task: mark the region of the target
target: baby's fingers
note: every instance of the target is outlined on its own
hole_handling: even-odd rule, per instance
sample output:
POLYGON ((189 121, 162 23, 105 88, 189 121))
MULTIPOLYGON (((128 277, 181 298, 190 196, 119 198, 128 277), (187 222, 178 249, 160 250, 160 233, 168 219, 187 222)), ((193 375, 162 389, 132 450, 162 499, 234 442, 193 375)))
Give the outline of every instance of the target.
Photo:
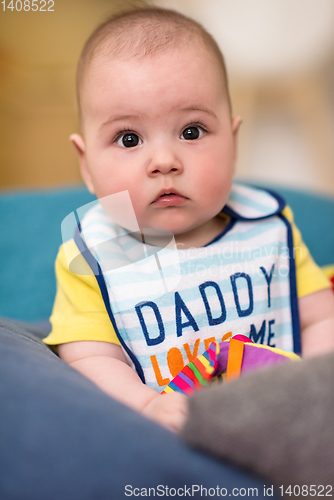
POLYGON ((180 393, 170 393, 168 394, 164 394, 156 398, 147 405, 143 410, 143 414, 163 426, 174 432, 180 432, 184 424, 188 414, 188 398, 180 393))

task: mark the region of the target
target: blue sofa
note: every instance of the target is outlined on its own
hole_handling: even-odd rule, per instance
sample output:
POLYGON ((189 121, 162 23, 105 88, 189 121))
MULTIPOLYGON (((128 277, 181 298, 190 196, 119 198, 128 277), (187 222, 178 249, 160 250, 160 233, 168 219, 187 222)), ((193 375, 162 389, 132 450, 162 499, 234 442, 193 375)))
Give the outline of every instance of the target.
MULTIPOLYGON (((61 243, 61 221, 73 210, 96 199, 84 187, 78 186, 73 188, 33 191, 3 192, 0 197, 0 315, 21 320, 34 322, 47 319, 50 315, 55 294, 54 264, 58 248, 61 243)), ((333 229, 334 213, 334 199, 310 193, 284 188, 275 188, 286 200, 295 213, 295 220, 314 258, 319 265, 326 265, 334 263, 334 233, 333 229)))
MULTIPOLYGON (((224 461, 219 461, 186 445, 180 438, 110 398, 91 382, 61 360, 41 342, 40 337, 51 311, 55 293, 54 262, 61 239, 60 224, 67 214, 95 199, 84 188, 80 186, 74 188, 28 192, 3 193, 0 197, 0 316, 14 319, 0 319, 0 500, 96 500, 119 499, 129 496, 148 495, 149 488, 157 492, 170 492, 170 496, 187 496, 190 491, 194 498, 232 496, 236 488, 244 498, 281 498, 273 493, 272 484, 224 461)), ((306 193, 283 189, 278 189, 294 210, 296 222, 303 232, 305 241, 319 264, 324 265, 334 262, 334 200, 306 193)))
POLYGON ((50 314, 55 293, 54 263, 61 240, 60 224, 66 215, 94 199, 85 188, 79 186, 69 189, 3 193, 0 197, 0 280, 0 500, 115 500, 152 491, 186 495, 191 491, 193 498, 202 498, 202 492, 211 491, 210 498, 220 498, 220 493, 212 495, 212 491, 218 488, 228 492, 235 488, 258 488, 258 498, 264 498, 263 487, 264 481, 226 463, 222 463, 188 446, 175 435, 107 396, 91 382, 61 360, 40 339, 47 331, 46 321, 50 314))

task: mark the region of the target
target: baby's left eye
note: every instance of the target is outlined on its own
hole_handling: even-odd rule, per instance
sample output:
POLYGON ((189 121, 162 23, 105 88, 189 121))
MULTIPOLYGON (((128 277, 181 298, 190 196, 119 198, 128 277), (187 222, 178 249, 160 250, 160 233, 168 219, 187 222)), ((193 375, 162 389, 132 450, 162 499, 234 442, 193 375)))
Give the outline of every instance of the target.
POLYGON ((202 137, 204 133, 204 131, 201 127, 197 126, 189 126, 184 129, 180 137, 181 139, 188 140, 195 140, 202 137))

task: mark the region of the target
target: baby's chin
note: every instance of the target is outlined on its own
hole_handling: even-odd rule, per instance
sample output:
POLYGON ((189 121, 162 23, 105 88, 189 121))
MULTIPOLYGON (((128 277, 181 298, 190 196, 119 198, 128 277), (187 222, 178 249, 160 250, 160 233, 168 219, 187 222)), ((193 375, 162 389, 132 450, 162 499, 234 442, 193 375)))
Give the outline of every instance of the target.
POLYGON ((147 226, 143 225, 142 229, 149 234, 150 232, 154 233, 154 230, 156 230, 158 235, 161 231, 161 235, 163 232, 170 233, 172 237, 173 236, 175 240, 179 240, 183 239, 192 233, 192 228, 190 227, 177 225, 175 224, 170 223, 168 224, 159 224, 147 226))
POLYGON ((180 228, 179 226, 167 225, 157 227, 157 225, 148 227, 144 226, 140 226, 140 233, 136 233, 135 237, 147 244, 163 248, 167 247, 171 249, 176 248, 179 250, 183 250, 200 247, 208 243, 209 239, 203 234, 198 234, 197 225, 194 229, 188 228, 180 228))
POLYGON ((190 214, 180 210, 174 210, 174 207, 169 207, 171 208, 164 209, 164 213, 158 214, 154 217, 150 217, 143 221, 141 227, 145 227, 158 228, 165 229, 172 232, 175 236, 183 234, 188 232, 196 227, 198 223, 194 217, 189 216, 190 214))

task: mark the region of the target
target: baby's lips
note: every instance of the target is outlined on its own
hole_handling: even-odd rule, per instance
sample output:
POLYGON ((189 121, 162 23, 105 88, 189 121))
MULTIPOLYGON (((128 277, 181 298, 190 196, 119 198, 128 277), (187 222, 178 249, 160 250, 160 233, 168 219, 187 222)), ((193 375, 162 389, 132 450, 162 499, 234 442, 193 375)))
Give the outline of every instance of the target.
POLYGON ((166 195, 161 195, 158 199, 153 202, 153 205, 161 207, 174 206, 180 206, 185 204, 188 200, 189 199, 181 195, 175 194, 164 194, 166 195))
POLYGON ((156 202, 157 201, 164 195, 169 195, 167 194, 183 197, 181 198, 189 199, 173 187, 169 187, 171 188, 165 188, 161 189, 152 203, 156 202))

